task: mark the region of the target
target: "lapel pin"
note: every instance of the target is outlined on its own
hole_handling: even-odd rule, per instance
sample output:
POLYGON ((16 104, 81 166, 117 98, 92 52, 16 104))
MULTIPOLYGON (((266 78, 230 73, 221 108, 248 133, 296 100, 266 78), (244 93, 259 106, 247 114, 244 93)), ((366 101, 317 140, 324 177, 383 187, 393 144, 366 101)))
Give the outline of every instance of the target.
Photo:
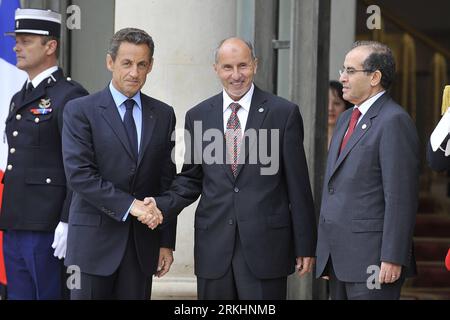
POLYGON ((367 127, 367 125, 365 124, 364 125, 363 123, 362 128, 364 131, 367 127))
POLYGON ((262 113, 263 111, 264 113, 264 107, 263 109, 262 107, 258 109, 258 112, 262 113))

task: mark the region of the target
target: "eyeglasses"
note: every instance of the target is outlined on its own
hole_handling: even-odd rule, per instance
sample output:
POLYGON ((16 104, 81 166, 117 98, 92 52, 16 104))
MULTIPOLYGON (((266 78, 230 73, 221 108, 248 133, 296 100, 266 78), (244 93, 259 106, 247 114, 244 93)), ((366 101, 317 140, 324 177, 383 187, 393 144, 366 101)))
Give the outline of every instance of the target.
POLYGON ((366 72, 373 73, 374 71, 368 69, 356 70, 358 69, 348 68, 341 68, 343 69, 339 69, 339 75, 342 76, 344 74, 348 74, 346 75, 351 76, 358 72, 366 72))

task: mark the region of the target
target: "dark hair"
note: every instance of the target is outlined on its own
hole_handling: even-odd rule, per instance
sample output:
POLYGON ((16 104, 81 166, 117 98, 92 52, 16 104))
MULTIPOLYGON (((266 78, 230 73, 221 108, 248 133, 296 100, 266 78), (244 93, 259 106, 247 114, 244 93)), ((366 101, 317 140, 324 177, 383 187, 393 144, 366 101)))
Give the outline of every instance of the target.
POLYGON ((345 104, 345 109, 349 109, 349 108, 353 107, 353 104, 347 101, 343 98, 343 91, 342 93, 343 86, 340 82, 333 80, 332 79, 329 83, 329 87, 332 91, 336 93, 336 94, 345 104))
POLYGON ((387 45, 374 41, 358 41, 353 44, 352 49, 362 46, 366 46, 372 51, 366 59, 363 64, 363 68, 372 72, 379 70, 382 76, 381 79, 381 85, 386 91, 390 88, 394 80, 395 76, 395 68, 396 70, 395 61, 391 49, 387 45))
POLYGON ((214 55, 215 63, 219 62, 218 61, 218 53, 223 44, 228 40, 232 39, 236 39, 240 40, 246 44, 249 49, 251 54, 252 60, 255 60, 256 58, 256 57, 253 46, 251 42, 238 37, 230 37, 225 39, 224 39, 221 41, 220 42, 214 51, 214 55))
POLYGON ((110 42, 110 46, 108 50, 108 54, 115 60, 119 48, 122 42, 127 42, 138 45, 143 44, 147 45, 150 50, 149 58, 151 61, 154 53, 154 43, 152 37, 148 33, 143 30, 135 28, 125 28, 116 32, 113 36, 110 42))
POLYGON ((57 46, 55 52, 56 54, 56 58, 59 58, 59 54, 60 42, 59 38, 54 36, 41 36, 41 44, 44 45, 48 43, 50 41, 55 40, 57 44, 57 46))

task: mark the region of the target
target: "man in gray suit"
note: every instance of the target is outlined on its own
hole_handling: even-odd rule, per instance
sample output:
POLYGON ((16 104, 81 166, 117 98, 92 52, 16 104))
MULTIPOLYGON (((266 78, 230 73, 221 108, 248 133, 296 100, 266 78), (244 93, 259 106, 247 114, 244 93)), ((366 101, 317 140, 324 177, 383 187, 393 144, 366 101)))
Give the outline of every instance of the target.
POLYGON ((343 97, 356 106, 340 115, 330 146, 325 176, 318 235, 316 276, 330 279, 330 294, 332 299, 398 299, 405 277, 415 274, 415 260, 412 250, 412 240, 418 203, 419 143, 414 123, 404 109, 392 100, 387 92, 395 76, 395 62, 390 49, 381 43, 369 41, 356 42, 346 56, 340 79, 343 84, 343 97))

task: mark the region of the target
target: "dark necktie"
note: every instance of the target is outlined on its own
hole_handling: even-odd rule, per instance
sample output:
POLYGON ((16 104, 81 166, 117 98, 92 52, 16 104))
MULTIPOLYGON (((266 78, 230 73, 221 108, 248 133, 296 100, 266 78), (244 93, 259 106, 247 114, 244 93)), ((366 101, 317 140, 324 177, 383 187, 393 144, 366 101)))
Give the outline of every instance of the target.
POLYGON ((32 83, 33 82, 28 82, 27 87, 26 85, 25 97, 28 97, 31 93, 33 91, 34 87, 32 83))
POLYGON ((356 126, 358 120, 361 114, 361 113, 358 108, 354 108, 352 113, 349 125, 347 132, 344 137, 342 141, 339 153, 343 150, 349 139, 353 133, 354 130, 356 126))
POLYGON ((135 102, 133 99, 129 99, 124 102, 126 107, 126 110, 123 121, 128 137, 133 154, 135 160, 137 160, 138 156, 138 144, 137 131, 133 116, 133 109, 135 102))
POLYGON ((240 150, 240 146, 242 138, 241 129, 241 125, 237 113, 241 106, 235 103, 230 104, 230 108, 232 112, 227 122, 226 130, 225 134, 227 150, 227 155, 228 163, 232 162, 231 163, 231 169, 233 173, 234 177, 236 177, 237 173, 238 159, 240 150))

